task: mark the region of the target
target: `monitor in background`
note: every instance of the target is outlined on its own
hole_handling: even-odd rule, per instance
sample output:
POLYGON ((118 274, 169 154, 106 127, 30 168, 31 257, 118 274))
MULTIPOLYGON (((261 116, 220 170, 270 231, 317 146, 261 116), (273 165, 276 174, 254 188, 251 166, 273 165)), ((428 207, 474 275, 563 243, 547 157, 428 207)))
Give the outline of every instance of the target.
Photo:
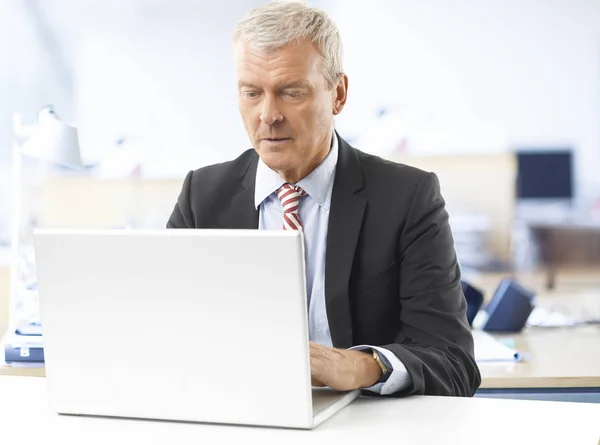
POLYGON ((573 200, 573 155, 570 149, 560 150, 517 150, 518 175, 516 191, 518 200, 573 200))

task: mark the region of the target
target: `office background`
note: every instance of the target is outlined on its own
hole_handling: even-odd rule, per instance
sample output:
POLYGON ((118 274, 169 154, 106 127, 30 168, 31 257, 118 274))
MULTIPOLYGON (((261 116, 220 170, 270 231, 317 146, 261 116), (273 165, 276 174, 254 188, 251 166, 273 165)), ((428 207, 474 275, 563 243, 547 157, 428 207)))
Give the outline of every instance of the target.
MULTIPOLYGON (((335 123, 339 133, 359 149, 437 172, 448 204, 457 247, 466 278, 478 284, 490 298, 500 278, 510 273, 540 295, 576 294, 585 297, 585 306, 575 306, 575 298, 551 304, 573 318, 600 319, 600 174, 600 2, 592 0, 506 1, 396 1, 316 0, 311 3, 328 11, 340 27, 345 49, 345 68, 350 80, 348 104, 335 123)), ((231 44, 232 29, 244 12, 264 2, 249 0, 210 1, 176 0, 81 1, 61 0, 0 0, 0 253, 0 328, 6 325, 8 315, 8 253, 11 218, 11 147, 14 140, 13 113, 18 112, 25 123, 35 123, 40 108, 51 103, 60 118, 78 126, 82 156, 87 167, 84 171, 51 168, 40 181, 35 161, 24 162, 23 224, 33 227, 163 227, 187 170, 230 159, 250 147, 237 108, 231 44)))

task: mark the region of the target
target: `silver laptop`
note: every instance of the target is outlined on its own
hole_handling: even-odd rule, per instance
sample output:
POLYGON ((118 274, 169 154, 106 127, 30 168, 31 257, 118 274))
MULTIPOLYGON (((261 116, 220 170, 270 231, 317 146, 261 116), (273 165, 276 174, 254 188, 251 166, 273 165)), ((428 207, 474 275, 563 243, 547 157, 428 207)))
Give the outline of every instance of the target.
POLYGON ((353 401, 359 392, 339 392, 311 387, 303 240, 301 232, 242 230, 175 230, 141 231, 117 230, 85 231, 37 230, 34 236, 42 326, 44 337, 47 383, 51 408, 58 413, 300 428, 312 429, 353 401))

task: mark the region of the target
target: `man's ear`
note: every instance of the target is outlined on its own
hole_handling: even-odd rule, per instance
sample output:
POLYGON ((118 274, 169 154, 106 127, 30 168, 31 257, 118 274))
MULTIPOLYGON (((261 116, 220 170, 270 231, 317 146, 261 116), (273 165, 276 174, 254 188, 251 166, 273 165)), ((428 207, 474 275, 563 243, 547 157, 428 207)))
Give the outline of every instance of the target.
POLYGON ((338 76, 338 80, 334 92, 333 114, 336 115, 340 114, 344 107, 347 99, 348 83, 348 78, 346 74, 342 73, 338 76))

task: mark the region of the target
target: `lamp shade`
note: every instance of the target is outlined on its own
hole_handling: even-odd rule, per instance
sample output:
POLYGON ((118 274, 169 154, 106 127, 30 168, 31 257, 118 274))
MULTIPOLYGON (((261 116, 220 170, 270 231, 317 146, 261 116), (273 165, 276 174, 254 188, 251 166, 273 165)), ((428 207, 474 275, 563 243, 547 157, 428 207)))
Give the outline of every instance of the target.
POLYGON ((25 155, 36 158, 42 159, 50 163, 76 168, 82 167, 82 163, 79 144, 78 132, 76 128, 53 117, 40 122, 39 126, 21 148, 21 152, 25 155))

